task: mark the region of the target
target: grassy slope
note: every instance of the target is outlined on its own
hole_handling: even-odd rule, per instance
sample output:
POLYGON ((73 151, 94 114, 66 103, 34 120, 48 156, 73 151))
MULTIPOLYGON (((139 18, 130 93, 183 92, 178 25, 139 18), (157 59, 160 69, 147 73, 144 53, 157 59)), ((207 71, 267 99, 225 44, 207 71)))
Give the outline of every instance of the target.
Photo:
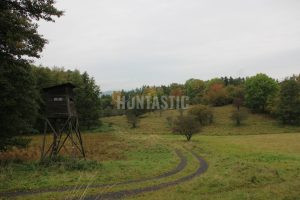
POLYGON ((203 133, 207 135, 241 135, 264 134, 288 133, 300 132, 300 127, 290 126, 285 126, 281 124, 276 120, 266 115, 258 114, 253 114, 249 112, 248 117, 243 123, 241 127, 236 127, 230 118, 231 113, 234 108, 230 106, 218 107, 214 108, 215 121, 212 125, 204 128, 203 133))
MULTIPOLYGON (((281 125, 278 121, 269 117, 265 115, 259 114, 253 114, 249 112, 248 119, 244 121, 240 127, 236 127, 234 123, 230 118, 231 112, 234 108, 230 105, 229 106, 217 107, 213 108, 214 114, 214 123, 211 125, 203 128, 202 134, 207 135, 243 135, 266 134, 287 133, 300 132, 300 127, 290 126, 285 126, 281 125)), ((179 115, 179 112, 174 110, 163 111, 163 113, 161 117, 158 112, 150 113, 146 114, 144 118, 141 119, 139 127, 136 129, 129 130, 130 133, 139 134, 156 134, 160 135, 165 134, 170 134, 170 128, 168 127, 166 118, 170 116, 174 118, 179 115)), ((115 117, 107 118, 104 121, 112 123, 118 126, 124 131, 128 131, 129 127, 124 116, 115 117)))
MULTIPOLYGON (((101 161, 101 165, 95 169, 82 171, 78 170, 32 168, 32 164, 11 164, 0 168, 0 191, 6 191, 15 189, 46 188, 62 185, 73 185, 90 182, 91 180, 95 183, 109 183, 136 178, 153 176, 173 168, 178 161, 171 149, 184 147, 194 150, 208 161, 209 169, 204 175, 181 185, 131 198, 129 199, 270 199, 300 199, 300 193, 298 189, 300 185, 300 134, 295 133, 300 131, 299 127, 280 126, 276 121, 264 116, 251 114, 243 126, 236 128, 229 118, 231 106, 215 108, 215 123, 203 129, 202 135, 195 135, 190 143, 185 142, 183 137, 171 134, 166 122, 166 117, 179 115, 178 111, 165 111, 161 117, 156 113, 149 113, 142 119, 138 129, 130 129, 124 117, 114 117, 103 119, 107 123, 113 123, 114 130, 104 133, 85 134, 84 137, 89 159, 101 161)), ((25 159, 38 158, 38 148, 41 138, 35 136, 32 146, 26 151, 15 150, 1 157, 11 157, 16 156, 25 159)), ((172 180, 181 177, 195 169, 195 161, 190 157, 187 169, 177 175, 158 182, 172 180)), ((36 199, 57 199, 65 197, 68 193, 57 194, 51 193, 36 197, 36 199)), ((153 181, 141 184, 135 184, 127 186, 109 188, 109 191, 132 188, 154 184, 153 181)), ((96 193, 100 191, 94 189, 86 191, 90 193, 96 193)))

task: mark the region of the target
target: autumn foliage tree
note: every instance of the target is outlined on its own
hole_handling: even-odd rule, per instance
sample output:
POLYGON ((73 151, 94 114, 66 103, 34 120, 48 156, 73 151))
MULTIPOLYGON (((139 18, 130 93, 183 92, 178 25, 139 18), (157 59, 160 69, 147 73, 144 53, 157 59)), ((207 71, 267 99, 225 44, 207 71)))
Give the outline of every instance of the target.
POLYGON ((228 104, 228 95, 224 86, 224 84, 220 83, 213 83, 208 89, 206 96, 207 100, 211 105, 216 106, 220 106, 228 104))

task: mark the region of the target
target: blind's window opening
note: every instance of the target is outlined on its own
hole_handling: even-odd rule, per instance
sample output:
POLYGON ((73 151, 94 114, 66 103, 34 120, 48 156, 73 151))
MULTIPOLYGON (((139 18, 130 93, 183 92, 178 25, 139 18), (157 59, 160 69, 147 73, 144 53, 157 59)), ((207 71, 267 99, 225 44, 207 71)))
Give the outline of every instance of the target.
POLYGON ((54 96, 53 101, 58 102, 59 102, 63 101, 63 97, 55 97, 54 96))

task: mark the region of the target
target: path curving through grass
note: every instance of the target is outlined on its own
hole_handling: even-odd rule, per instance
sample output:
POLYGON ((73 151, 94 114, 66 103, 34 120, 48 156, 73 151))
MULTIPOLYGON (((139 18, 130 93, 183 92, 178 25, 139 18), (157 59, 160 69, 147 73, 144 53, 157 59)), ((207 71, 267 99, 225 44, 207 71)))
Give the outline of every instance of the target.
POLYGON ((99 195, 93 195, 85 197, 84 200, 88 200, 109 199, 121 199, 130 196, 132 196, 148 192, 152 192, 165 188, 183 183, 192 179, 202 174, 208 169, 208 165, 206 161, 195 153, 191 152, 196 159, 198 160, 199 164, 199 166, 195 172, 186 176, 180 178, 176 180, 159 184, 157 185, 140 188, 127 190, 123 190, 115 192, 111 192, 99 195))

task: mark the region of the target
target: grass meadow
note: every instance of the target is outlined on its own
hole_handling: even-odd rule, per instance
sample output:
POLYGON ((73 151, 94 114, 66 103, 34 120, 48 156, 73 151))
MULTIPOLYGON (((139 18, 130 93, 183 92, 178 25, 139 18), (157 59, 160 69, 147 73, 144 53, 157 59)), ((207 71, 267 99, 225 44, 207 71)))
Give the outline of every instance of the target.
MULTIPOLYGON (((144 187, 175 180, 193 172, 198 168, 198 163, 191 153, 193 151, 206 160, 209 166, 208 170, 202 175, 191 180, 175 186, 164 188, 154 192, 149 192, 126 198, 143 200, 150 199, 196 199, 276 199, 293 200, 300 199, 300 127, 282 126, 276 120, 263 115, 249 113, 249 117, 240 127, 236 127, 229 117, 232 106, 214 107, 214 123, 203 128, 201 132, 193 136, 190 142, 186 142, 184 137, 172 133, 166 119, 178 116, 178 111, 169 111, 148 113, 142 117, 136 130, 129 127, 124 116, 109 117, 102 119, 105 125, 101 129, 83 134, 84 144, 87 156, 87 161, 62 158, 61 162, 50 165, 39 163, 41 136, 32 136, 31 145, 26 149, 14 149, 0 155, 0 199, 65 199, 80 198, 90 195, 144 187), (123 185, 114 185, 114 183, 131 180, 156 176, 173 169, 180 162, 175 153, 176 148, 181 150, 187 159, 187 165, 183 170, 171 176, 157 180, 153 180, 123 185), (63 186, 75 186, 77 190, 58 192, 46 192, 38 194, 12 197, 4 196, 2 192, 54 189, 63 186), (80 187, 82 185, 92 185, 95 184, 113 184, 104 188, 80 187)), ((67 154, 67 150, 62 153, 67 154)))

